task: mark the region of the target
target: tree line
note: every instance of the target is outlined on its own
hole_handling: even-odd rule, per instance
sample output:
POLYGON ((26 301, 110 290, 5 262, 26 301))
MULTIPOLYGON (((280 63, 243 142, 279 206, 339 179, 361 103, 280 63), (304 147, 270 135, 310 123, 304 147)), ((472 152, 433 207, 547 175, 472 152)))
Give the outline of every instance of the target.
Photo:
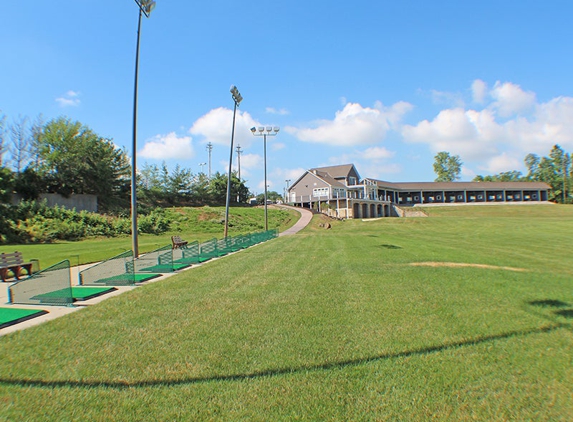
MULTIPOLYGON (((547 183, 550 187, 548 199, 555 202, 572 204, 573 200, 571 193, 573 174, 573 168, 571 160, 571 154, 558 145, 554 145, 547 156, 539 156, 532 153, 525 155, 524 162, 527 172, 526 176, 519 171, 512 170, 492 175, 476 175, 472 181, 479 182, 513 182, 517 181, 528 182, 534 181, 547 183)), ((462 161, 458 155, 451 156, 449 152, 441 151, 434 158, 434 171, 437 175, 436 181, 455 181, 460 179, 462 161)))
MULTIPOLYGON (((131 165, 126 151, 117 147, 110 138, 104 138, 82 123, 61 116, 45 123, 41 115, 33 121, 21 116, 8 125, 6 115, 0 115, 0 201, 6 205, 13 193, 19 194, 26 200, 36 200, 41 193, 57 193, 67 197, 73 194, 92 194, 98 197, 99 212, 120 215, 129 212, 131 193, 131 165), (9 152, 9 160, 4 159, 9 152)), ((226 199, 227 175, 218 172, 210 178, 203 173, 195 174, 178 166, 170 173, 165 163, 161 167, 145 164, 136 176, 138 211, 144 214, 155 207, 174 206, 224 205, 226 199)), ((235 171, 231 178, 231 202, 243 203, 251 196, 244 180, 239 180, 235 171)))

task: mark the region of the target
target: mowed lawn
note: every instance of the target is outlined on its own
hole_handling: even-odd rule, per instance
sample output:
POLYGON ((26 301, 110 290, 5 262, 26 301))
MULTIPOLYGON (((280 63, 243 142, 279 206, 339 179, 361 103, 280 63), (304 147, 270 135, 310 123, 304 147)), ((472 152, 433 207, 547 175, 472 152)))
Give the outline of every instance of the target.
POLYGON ((0 420, 126 420, 131 421, 244 420, 265 421, 288 420, 532 420, 573 420, 573 207, 548 205, 432 208, 428 218, 390 218, 373 221, 332 222, 332 229, 319 228, 322 219, 316 216, 311 226, 295 236, 282 237, 134 290, 56 320, 0 338, 0 420))

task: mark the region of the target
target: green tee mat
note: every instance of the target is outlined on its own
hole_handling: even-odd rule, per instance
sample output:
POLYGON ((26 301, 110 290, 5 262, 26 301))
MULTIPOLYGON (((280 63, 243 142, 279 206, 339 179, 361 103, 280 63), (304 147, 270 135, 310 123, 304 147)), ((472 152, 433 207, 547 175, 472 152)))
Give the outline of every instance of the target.
POLYGON ((37 310, 14 308, 8 308, 0 307, 0 329, 40 316, 48 313, 48 311, 42 310, 37 310))
MULTIPOLYGON (((82 286, 78 287, 71 287, 71 292, 73 301, 84 301, 116 290, 118 290, 112 287, 87 287, 82 286)), ((67 288, 35 296, 31 299, 47 302, 58 302, 60 298, 63 303, 69 303, 70 288, 67 288)))
POLYGON ((134 283, 138 283, 150 280, 157 277, 161 276, 161 274, 152 273, 142 274, 138 273, 134 274, 125 273, 123 274, 97 280, 92 283, 114 286, 112 285, 122 286, 133 285, 134 283))
POLYGON ((189 264, 178 264, 174 263, 173 265, 165 264, 161 264, 148 267, 137 270, 140 271, 148 271, 153 272, 166 273, 175 271, 180 270, 189 266, 189 264))

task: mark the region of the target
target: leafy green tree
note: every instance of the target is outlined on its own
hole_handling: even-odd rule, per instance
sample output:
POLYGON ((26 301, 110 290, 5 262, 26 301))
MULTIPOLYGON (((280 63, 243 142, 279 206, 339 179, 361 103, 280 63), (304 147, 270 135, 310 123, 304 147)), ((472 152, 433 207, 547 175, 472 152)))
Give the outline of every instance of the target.
POLYGON ((49 191, 67 196, 71 194, 92 194, 97 195, 100 208, 104 210, 127 207, 129 203, 130 165, 125 151, 118 149, 111 140, 100 137, 88 127, 62 117, 47 123, 38 138, 39 173, 46 179, 49 191))
POLYGON ((5 151, 6 153, 5 135, 6 121, 6 116, 1 114, 0 119, 0 169, 3 165, 3 158, 5 151))
POLYGON ((14 181, 13 172, 6 167, 0 167, 0 203, 9 203, 11 195, 13 191, 14 181))
POLYGON ((42 177, 31 167, 29 166, 20 173, 16 175, 14 186, 15 193, 22 195, 22 199, 30 201, 38 199, 40 194, 45 191, 45 183, 42 177))
POLYGON ((559 202, 567 203, 571 202, 570 194, 571 188, 571 176, 572 172, 571 163, 571 155, 567 153, 558 145, 554 145, 551 150, 548 157, 540 157, 534 154, 528 154, 524 161, 528 171, 527 180, 541 181, 550 185, 549 199, 559 202))
POLYGON ((210 193, 210 181, 207 175, 201 172, 195 176, 192 184, 191 191, 191 196, 190 200, 193 204, 202 206, 207 204, 211 202, 210 193))
POLYGON ((437 176, 435 180, 437 182, 450 182, 454 181, 459 180, 461 171, 461 167, 463 163, 458 155, 451 156, 449 152, 441 151, 443 152, 438 152, 434 159, 433 169, 437 176))
MULTIPOLYGON (((278 193, 275 191, 267 191, 267 199, 268 201, 272 201, 274 203, 278 200, 282 200, 282 196, 278 193)), ((261 204, 264 205, 264 193, 263 193, 256 195, 257 203, 257 204, 261 204)))
POLYGON ((509 182, 520 181, 525 180, 521 172, 513 170, 513 171, 502 172, 498 174, 494 175, 483 176, 479 175, 474 178, 473 181, 478 182, 509 182))
POLYGON ((526 178, 530 180, 536 180, 537 170, 539 166, 540 159, 536 154, 530 153, 525 157, 524 161, 528 171, 526 178))
MULTIPOLYGON (((227 174, 217 172, 210 178, 209 189, 211 200, 213 205, 222 205, 226 203, 227 183, 227 174)), ((230 203, 244 203, 247 201, 249 194, 249 190, 245 185, 243 181, 239 180, 236 172, 231 173, 231 186, 230 203)))

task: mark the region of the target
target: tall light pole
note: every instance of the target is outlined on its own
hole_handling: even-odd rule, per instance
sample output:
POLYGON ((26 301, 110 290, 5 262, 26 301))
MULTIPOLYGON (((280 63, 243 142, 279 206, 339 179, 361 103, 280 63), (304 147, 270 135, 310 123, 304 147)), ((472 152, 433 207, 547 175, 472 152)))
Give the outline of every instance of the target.
POLYGON ((239 182, 241 179, 241 171, 240 162, 240 158, 242 151, 241 147, 239 144, 236 149, 238 161, 238 174, 239 182))
POLYGON ((289 202, 287 198, 287 197, 289 194, 289 184, 291 180, 292 179, 287 179, 285 180, 286 186, 285 193, 285 197, 284 199, 286 204, 290 203, 289 202))
POLYGON ((156 2, 152 0, 135 0, 135 1, 139 8, 139 14, 137 34, 135 69, 133 120, 132 160, 131 177, 131 196, 132 234, 132 249, 134 258, 138 258, 138 236, 137 213, 136 177, 136 160, 137 138, 137 105, 138 83, 139 48, 140 44, 140 32, 141 28, 142 14, 149 18, 150 12, 154 9, 156 2))
POLYGON ((268 221, 267 198, 267 174, 266 151, 266 140, 267 136, 276 136, 280 129, 280 128, 276 126, 274 127, 269 126, 265 127, 259 127, 257 132, 257 128, 253 127, 250 130, 254 136, 263 136, 264 140, 264 182, 265 186, 264 199, 265 221, 265 230, 268 231, 268 221))
POLYGON ((211 157, 213 148, 213 144, 210 142, 209 141, 206 148, 208 152, 208 158, 209 156, 208 163, 208 178, 211 179, 211 157))
POLYGON ((205 173, 203 171, 203 167, 208 163, 200 163, 198 164, 201 168, 201 173, 205 173))
POLYGON ((236 86, 232 85, 230 90, 234 103, 232 130, 231 138, 230 153, 227 184, 226 203, 225 220, 224 237, 227 238, 228 234, 229 212, 231 189, 232 160, 233 156, 233 148, 234 136, 235 124, 236 110, 243 98, 239 92, 236 86))

